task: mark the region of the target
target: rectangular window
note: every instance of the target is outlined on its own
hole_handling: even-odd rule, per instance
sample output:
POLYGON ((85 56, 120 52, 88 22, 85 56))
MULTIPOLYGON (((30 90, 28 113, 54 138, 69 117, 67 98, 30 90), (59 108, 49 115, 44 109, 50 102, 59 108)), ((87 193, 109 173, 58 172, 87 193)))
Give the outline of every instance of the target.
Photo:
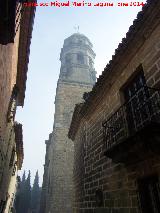
POLYGON ((149 96, 148 88, 147 87, 142 66, 139 66, 135 74, 134 75, 124 88, 123 91, 124 96, 126 105, 126 110, 128 127, 129 133, 132 134, 139 129, 142 128, 145 122, 148 121, 150 113, 150 103, 148 102, 149 96))

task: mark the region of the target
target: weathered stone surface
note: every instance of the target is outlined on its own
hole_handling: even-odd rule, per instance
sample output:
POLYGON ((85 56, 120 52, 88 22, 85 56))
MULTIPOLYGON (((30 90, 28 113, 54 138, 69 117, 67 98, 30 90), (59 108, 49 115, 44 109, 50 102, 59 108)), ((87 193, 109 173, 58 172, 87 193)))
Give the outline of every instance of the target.
POLYGON ((68 131, 72 117, 73 111, 76 104, 83 101, 83 93, 91 90, 96 78, 95 73, 94 67, 93 67, 95 55, 92 49, 92 45, 87 37, 78 33, 74 34, 65 40, 60 56, 61 64, 60 74, 57 86, 55 101, 55 108, 54 123, 52 135, 50 138, 50 142, 49 149, 46 153, 45 169, 43 183, 43 190, 42 194, 43 198, 42 200, 43 206, 41 206, 41 212, 50 213, 73 213, 73 199, 74 195, 73 178, 73 173, 74 145, 72 141, 68 139, 68 131))
MULTIPOLYGON (((17 178, 17 174, 20 167, 18 163, 21 157, 21 164, 23 160, 23 147, 22 140, 17 142, 15 136, 15 122, 16 106, 23 106, 26 83, 26 77, 28 69, 29 56, 29 52, 31 39, 34 16, 35 8, 25 8, 23 11, 23 16, 20 23, 18 23, 19 27, 15 30, 16 32, 12 43, 7 43, 4 45, 0 45, 0 211, 7 213, 11 211, 15 194, 16 184, 17 178), (21 149, 21 153, 18 153, 17 149, 21 149), (20 65, 23 60, 23 66, 20 65), (27 25, 25 21, 25 20, 27 20, 27 25), (22 156, 19 158, 20 154, 22 156)), ((13 5, 10 1, 6 5, 7 7, 11 7, 9 11, 15 13, 13 5)), ((21 8, 22 4, 17 2, 17 7, 19 7, 18 11, 22 11, 21 8)), ((20 13, 16 13, 16 16, 21 17, 20 13)), ((13 24, 13 28, 15 27, 13 24)), ((10 31, 10 27, 8 26, 10 31)))

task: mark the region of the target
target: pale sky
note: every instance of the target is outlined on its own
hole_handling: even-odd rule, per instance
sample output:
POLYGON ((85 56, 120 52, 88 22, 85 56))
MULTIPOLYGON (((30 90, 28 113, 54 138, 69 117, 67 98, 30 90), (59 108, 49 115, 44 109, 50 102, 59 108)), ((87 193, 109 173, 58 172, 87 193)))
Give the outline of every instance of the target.
MULTIPOLYGON (((45 140, 48 139, 49 133, 52 133, 54 118, 54 102, 58 77, 60 70, 60 60, 59 62, 61 48, 62 48, 64 39, 75 33, 74 26, 79 25, 80 29, 79 32, 87 36, 93 44, 93 49, 96 53, 95 64, 95 68, 97 72, 97 77, 101 74, 108 62, 111 59, 114 52, 120 42, 127 32, 141 7, 118 7, 116 2, 132 2, 128 0, 124 1, 113 0, 108 2, 114 2, 115 6, 113 7, 65 7, 58 8, 52 7, 38 7, 37 6, 30 50, 30 55, 25 102, 23 108, 18 107, 16 118, 17 121, 23 124, 24 157, 24 161, 22 171, 25 169, 26 171, 31 170, 32 182, 35 175, 37 168, 40 176, 40 184, 42 183, 43 173, 43 167, 45 159, 45 140)), ((101 2, 93 0, 85 2, 101 2)), ((41 3, 45 1, 37 1, 41 3)), ((146 0, 140 2, 146 2, 146 0)))

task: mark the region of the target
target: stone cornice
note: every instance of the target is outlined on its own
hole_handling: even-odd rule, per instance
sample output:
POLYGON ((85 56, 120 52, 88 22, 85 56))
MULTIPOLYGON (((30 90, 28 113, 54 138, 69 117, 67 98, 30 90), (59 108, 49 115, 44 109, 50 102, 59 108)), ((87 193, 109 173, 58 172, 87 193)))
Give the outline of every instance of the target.
POLYGON ((75 81, 68 80, 67 82, 67 80, 63 80, 59 79, 57 84, 66 84, 71 85, 75 86, 73 85, 77 86, 77 84, 80 86, 92 86, 93 88, 93 84, 92 83, 88 83, 75 81))
POLYGON ((67 52, 69 50, 74 49, 78 49, 76 48, 84 50, 89 50, 90 52, 93 56, 95 58, 96 55, 89 45, 83 45, 85 44, 81 45, 81 46, 75 43, 73 44, 68 45, 70 46, 64 46, 61 51, 60 57, 60 61, 61 59, 63 54, 67 52))
MULTIPOLYGON (((90 67, 86 64, 82 64, 78 63, 80 64, 76 63, 72 63, 68 65, 64 65, 61 67, 71 68, 76 68, 74 67, 78 68, 89 69, 90 67)), ((62 69, 63 68, 61 68, 61 69, 62 69)))

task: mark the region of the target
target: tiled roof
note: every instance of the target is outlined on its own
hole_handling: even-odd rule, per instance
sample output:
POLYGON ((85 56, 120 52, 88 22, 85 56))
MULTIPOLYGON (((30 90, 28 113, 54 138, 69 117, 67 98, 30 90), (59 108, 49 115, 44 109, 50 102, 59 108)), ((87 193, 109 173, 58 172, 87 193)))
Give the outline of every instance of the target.
MULTIPOLYGON (((25 93, 27 76, 28 66, 29 61, 30 47, 32 35, 33 26, 35 13, 35 7, 27 7, 23 6, 23 12, 21 21, 20 30, 19 46, 18 59, 17 83, 18 89, 19 87, 18 104, 19 106, 23 106, 24 104, 25 93)), ((37 1, 33 0, 29 2, 35 2, 37 1)))

